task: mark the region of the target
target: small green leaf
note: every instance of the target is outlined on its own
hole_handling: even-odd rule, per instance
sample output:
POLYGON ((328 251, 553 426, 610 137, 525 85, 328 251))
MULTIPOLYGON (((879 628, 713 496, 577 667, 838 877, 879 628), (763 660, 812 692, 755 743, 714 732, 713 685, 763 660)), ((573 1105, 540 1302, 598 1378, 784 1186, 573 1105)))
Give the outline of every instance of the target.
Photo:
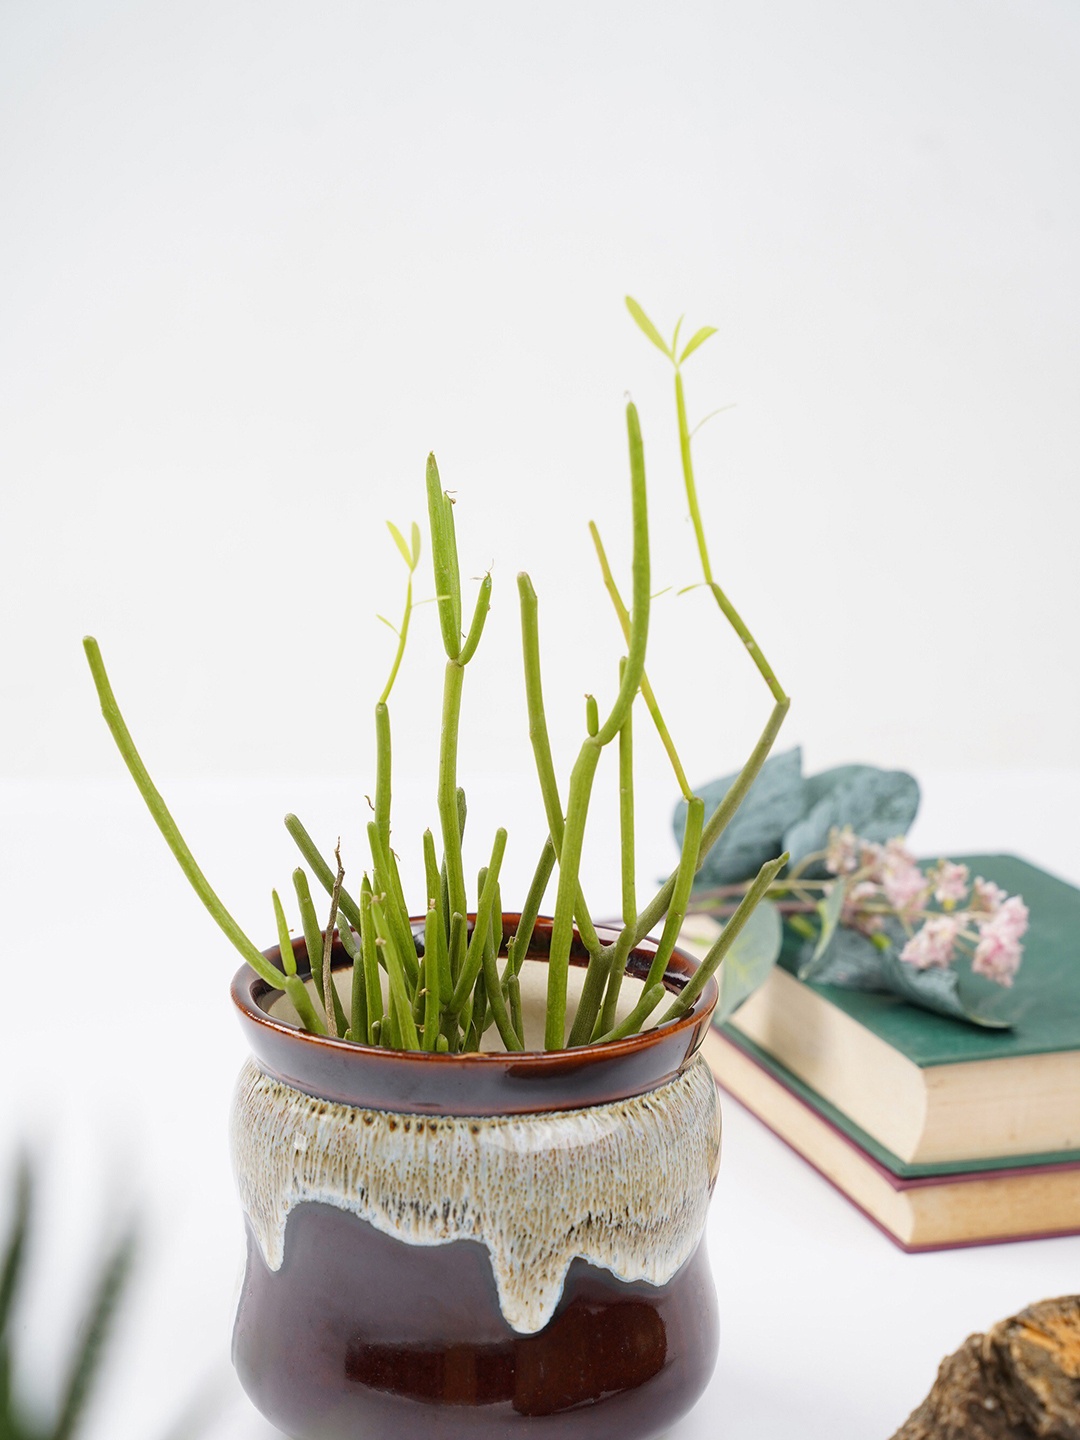
POLYGON ((782 939, 782 925, 779 911, 773 901, 761 900, 724 957, 719 973, 720 996, 714 1017, 715 1022, 727 1020, 734 1012, 764 981, 775 964, 780 952, 782 939))
POLYGON ((676 325, 671 346, 670 353, 674 355, 678 347, 678 341, 681 328, 685 316, 680 316, 676 325))
POLYGON ((410 569, 414 568, 414 559, 409 547, 399 529, 390 521, 386 521, 386 526, 406 564, 410 569))
POLYGON ((631 296, 625 296, 625 302, 628 310, 635 322, 643 332, 669 359, 672 355, 657 329, 649 319, 638 303, 631 296))
POLYGON ((418 523, 414 521, 411 527, 411 537, 412 549, 411 564, 410 568, 414 570, 417 566, 419 562, 421 550, 421 531, 418 523))
POLYGON ((396 635, 400 637, 400 633, 397 627, 386 617, 378 613, 375 618, 385 625, 396 635))
POLYGON ((698 348, 717 332, 717 327, 706 326, 701 328, 691 337, 679 358, 680 366, 698 348))

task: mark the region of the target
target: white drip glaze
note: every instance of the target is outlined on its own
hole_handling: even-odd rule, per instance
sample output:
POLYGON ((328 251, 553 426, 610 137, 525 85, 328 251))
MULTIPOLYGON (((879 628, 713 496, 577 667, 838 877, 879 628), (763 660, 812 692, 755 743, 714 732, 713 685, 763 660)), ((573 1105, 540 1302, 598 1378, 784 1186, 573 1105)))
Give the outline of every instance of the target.
POLYGON ((359 1109, 304 1094, 263 1073, 249 1060, 239 1078, 232 1120, 232 1151, 242 1206, 267 1265, 274 1271, 282 1265, 288 1215, 305 1201, 324 1202, 356 1215, 383 1233, 412 1245, 440 1245, 464 1238, 481 1242, 489 1250, 501 1312, 509 1325, 523 1335, 540 1331, 554 1315, 571 1261, 578 1256, 626 1281, 669 1282, 700 1241, 719 1156, 720 1120, 715 1084, 707 1064, 699 1056, 675 1079, 646 1095, 574 1111, 478 1118, 417 1116, 359 1109))

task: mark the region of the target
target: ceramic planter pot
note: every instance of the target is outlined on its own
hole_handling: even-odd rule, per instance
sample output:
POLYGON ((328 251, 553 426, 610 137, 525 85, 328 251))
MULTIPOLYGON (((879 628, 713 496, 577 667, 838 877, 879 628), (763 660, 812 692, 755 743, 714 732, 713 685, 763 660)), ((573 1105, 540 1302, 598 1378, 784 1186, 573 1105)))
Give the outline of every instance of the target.
MULTIPOLYGON (((393 1052, 310 1036, 268 1013, 277 994, 245 967, 231 989, 254 1054, 239 1077, 232 1124, 233 1159, 247 1227, 248 1261, 234 1332, 233 1360, 246 1391, 265 1416, 294 1440, 422 1440, 492 1437, 656 1437, 694 1404, 711 1376, 718 1344, 716 1304, 702 1233, 719 1154, 719 1110, 712 1074, 697 1051, 717 995, 712 981, 686 1016, 656 1032, 566 1052, 451 1056, 393 1052)), ((676 992, 694 970, 694 962, 676 951, 664 982, 676 992)), ((644 976, 654 949, 647 941, 632 955, 627 974, 644 976)), ((551 922, 540 921, 530 959, 545 961, 551 922)), ((576 940, 572 963, 582 966, 586 955, 576 940)), ((512 934, 518 917, 506 916, 503 938, 512 934)))

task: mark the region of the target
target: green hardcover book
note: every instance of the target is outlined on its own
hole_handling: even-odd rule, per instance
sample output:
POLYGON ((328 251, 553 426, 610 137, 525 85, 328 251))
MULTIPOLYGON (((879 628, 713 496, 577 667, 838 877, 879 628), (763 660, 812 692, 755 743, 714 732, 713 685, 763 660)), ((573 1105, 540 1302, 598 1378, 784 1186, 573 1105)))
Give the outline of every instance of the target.
POLYGON ((1014 856, 962 856, 972 871, 1023 897, 1031 913, 1023 960, 1013 988, 1019 1017, 1011 1030, 986 1030, 922 1011, 891 996, 802 983, 780 966, 728 1023, 734 1039, 750 1040, 850 1124, 860 1143, 882 1146, 896 1174, 926 1175, 956 1171, 969 1161, 973 1168, 1076 1160, 1080 1155, 1080 890, 1014 856))

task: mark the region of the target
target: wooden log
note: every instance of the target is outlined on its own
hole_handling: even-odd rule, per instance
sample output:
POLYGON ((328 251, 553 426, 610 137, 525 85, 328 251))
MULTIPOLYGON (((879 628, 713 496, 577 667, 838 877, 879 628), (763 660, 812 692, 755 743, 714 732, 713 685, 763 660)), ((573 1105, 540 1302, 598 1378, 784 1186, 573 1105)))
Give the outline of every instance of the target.
POLYGON ((942 1362, 933 1389, 891 1440, 1080 1440, 1080 1295, 1042 1301, 995 1325, 988 1333, 971 1335, 957 1351, 942 1362))

